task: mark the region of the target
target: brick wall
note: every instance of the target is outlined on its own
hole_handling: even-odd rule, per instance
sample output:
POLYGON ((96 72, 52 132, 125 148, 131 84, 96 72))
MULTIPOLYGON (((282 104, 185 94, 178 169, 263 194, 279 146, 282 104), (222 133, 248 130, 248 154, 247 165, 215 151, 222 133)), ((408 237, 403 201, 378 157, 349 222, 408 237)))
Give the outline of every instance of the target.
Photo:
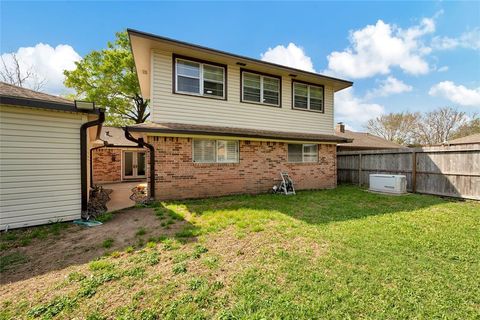
POLYGON ((155 147, 156 175, 156 199, 165 199, 197 198, 233 194, 248 193, 252 194, 269 192, 274 184, 278 183, 281 171, 286 171, 293 178, 296 190, 308 189, 336 188, 336 145, 319 144, 319 163, 302 163, 296 164, 287 162, 287 143, 276 142, 240 141, 240 162, 233 164, 201 164, 192 162, 192 139, 184 138, 149 137, 149 142, 155 147))
POLYGON ((93 178, 94 184, 113 182, 121 182, 122 169, 121 164, 122 149, 118 148, 102 148, 93 150, 93 178), (112 161, 114 157, 116 160, 112 161))

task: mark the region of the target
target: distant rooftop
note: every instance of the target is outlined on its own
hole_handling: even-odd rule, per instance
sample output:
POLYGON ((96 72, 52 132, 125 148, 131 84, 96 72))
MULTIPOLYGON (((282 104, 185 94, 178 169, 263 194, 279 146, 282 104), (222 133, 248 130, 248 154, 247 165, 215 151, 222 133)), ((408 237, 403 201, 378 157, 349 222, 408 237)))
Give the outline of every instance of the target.
POLYGON ((476 134, 475 134, 460 138, 451 140, 446 143, 448 145, 470 144, 474 144, 479 143, 480 145, 480 133, 476 134))
POLYGON ((404 146, 369 133, 363 132, 356 132, 348 130, 345 130, 345 125, 340 123, 336 127, 335 134, 340 137, 351 139, 354 141, 350 143, 338 144, 339 147, 357 149, 384 149, 405 148, 404 146))

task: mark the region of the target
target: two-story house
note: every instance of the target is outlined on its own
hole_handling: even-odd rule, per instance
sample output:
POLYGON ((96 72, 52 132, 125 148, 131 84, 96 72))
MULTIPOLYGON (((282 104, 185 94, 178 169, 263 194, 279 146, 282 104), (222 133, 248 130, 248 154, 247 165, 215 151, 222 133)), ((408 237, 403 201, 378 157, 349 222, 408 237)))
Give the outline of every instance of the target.
POLYGON ((243 193, 258 193, 267 192, 278 182, 281 172, 288 172, 295 182, 296 189, 311 189, 332 188, 336 187, 336 145, 350 140, 334 135, 334 93, 351 86, 352 82, 237 55, 133 30, 128 30, 142 95, 150 100, 151 122, 126 127, 128 131, 137 138, 141 136, 154 152, 154 159, 148 156, 147 169, 150 186, 154 175, 154 194, 157 199, 191 198, 243 193))

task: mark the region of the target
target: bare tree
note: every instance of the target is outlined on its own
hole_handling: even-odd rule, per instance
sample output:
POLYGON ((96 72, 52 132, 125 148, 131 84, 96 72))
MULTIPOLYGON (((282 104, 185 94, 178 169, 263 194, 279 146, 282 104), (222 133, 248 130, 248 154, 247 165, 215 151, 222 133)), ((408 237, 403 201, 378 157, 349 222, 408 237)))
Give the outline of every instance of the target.
POLYGON ((406 145, 414 143, 415 137, 415 129, 417 126, 417 119, 421 115, 418 113, 413 113, 403 112, 401 113, 393 113, 380 116, 367 122, 366 129, 373 134, 382 137, 387 140, 406 145))
POLYGON ((420 117, 416 130, 417 137, 416 139, 418 143, 422 144, 431 145, 445 142, 449 140, 453 134, 457 130, 468 122, 468 118, 465 112, 461 112, 454 108, 450 107, 445 107, 426 113, 420 117))
POLYGON ((7 83, 22 87, 27 87, 33 90, 37 91, 41 91, 46 84, 46 79, 38 75, 33 68, 22 70, 21 64, 19 59, 15 53, 11 53, 10 57, 12 61, 12 65, 8 66, 3 56, 1 58, 2 64, 0 70, 0 76, 2 80, 7 83))

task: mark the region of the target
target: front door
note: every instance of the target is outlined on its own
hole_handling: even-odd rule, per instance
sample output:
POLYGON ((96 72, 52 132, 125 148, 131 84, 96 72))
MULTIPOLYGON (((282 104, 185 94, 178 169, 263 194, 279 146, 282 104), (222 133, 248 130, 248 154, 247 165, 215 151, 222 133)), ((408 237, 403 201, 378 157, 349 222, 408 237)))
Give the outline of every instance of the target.
POLYGON ((145 152, 141 151, 124 151, 123 156, 123 175, 124 179, 136 179, 145 178, 146 174, 146 169, 145 152))

